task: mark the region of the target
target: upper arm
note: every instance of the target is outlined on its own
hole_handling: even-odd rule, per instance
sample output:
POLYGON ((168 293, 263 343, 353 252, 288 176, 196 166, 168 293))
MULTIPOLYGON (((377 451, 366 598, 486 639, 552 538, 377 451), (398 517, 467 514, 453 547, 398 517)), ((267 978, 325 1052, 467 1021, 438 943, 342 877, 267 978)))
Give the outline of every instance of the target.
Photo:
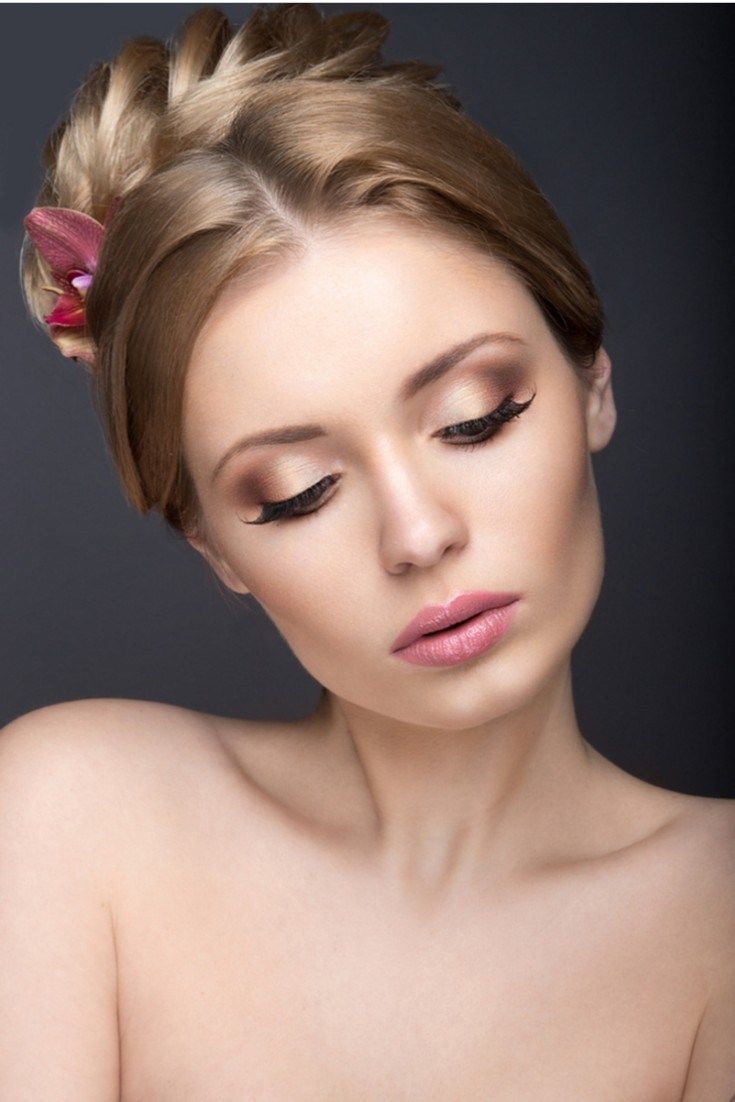
POLYGON ((96 776, 105 753, 90 724, 90 709, 76 710, 73 703, 45 707, 17 718, 0 731, 0 1097, 17 1102, 102 1102, 119 1098, 119 1048, 117 1018, 117 976, 113 926, 106 881, 107 863, 101 860, 105 830, 105 789, 96 776))

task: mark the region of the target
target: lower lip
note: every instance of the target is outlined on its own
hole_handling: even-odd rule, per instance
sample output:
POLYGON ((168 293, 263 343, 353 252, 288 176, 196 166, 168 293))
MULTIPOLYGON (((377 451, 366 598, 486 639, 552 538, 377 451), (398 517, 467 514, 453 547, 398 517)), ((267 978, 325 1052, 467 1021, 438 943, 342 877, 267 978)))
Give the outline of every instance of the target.
POLYGON ((503 636, 513 619, 518 602, 517 600, 507 605, 487 610, 460 624, 429 635, 422 636, 406 647, 392 653, 410 663, 426 666, 451 666, 459 664, 484 652, 503 636))

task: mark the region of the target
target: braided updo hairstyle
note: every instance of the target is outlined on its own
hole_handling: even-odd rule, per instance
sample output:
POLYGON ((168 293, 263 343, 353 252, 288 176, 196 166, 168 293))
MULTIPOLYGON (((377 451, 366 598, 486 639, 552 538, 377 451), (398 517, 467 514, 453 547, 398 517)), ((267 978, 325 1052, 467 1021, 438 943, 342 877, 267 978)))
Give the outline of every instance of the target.
MULTIPOLYGON (((453 235, 506 263, 530 290, 571 366, 583 376, 601 345, 605 316, 591 277, 555 211, 507 147, 468 117, 449 87, 434 81, 442 67, 415 60, 388 64, 380 53, 390 25, 384 16, 368 11, 325 16, 312 4, 261 4, 236 31, 218 8, 197 8, 170 43, 143 36, 128 42, 113 61, 94 66, 43 149, 45 177, 35 204, 73 208, 102 221, 114 197, 122 196, 106 229, 94 279, 86 300, 86 328, 94 349, 94 397, 127 501, 143 514, 157 508, 177 535, 199 532, 202 517, 180 444, 184 380, 193 342, 220 292, 235 276, 246 286, 264 278, 274 265, 305 250, 310 232, 355 220, 366 210, 394 211, 426 228, 453 235)), ((40 324, 52 305, 48 268, 26 235, 21 256, 21 278, 28 311, 40 324)))

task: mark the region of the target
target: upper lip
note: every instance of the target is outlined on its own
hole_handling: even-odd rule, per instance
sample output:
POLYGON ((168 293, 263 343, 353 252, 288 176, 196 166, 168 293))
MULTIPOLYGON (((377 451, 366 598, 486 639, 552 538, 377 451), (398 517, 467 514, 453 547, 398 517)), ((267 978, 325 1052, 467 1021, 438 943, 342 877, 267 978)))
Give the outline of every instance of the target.
POLYGON ((469 592, 462 592, 444 605, 430 605, 425 607, 415 616, 394 641, 391 647, 391 653, 409 645, 423 634, 444 629, 483 611, 508 604, 518 599, 520 595, 513 593, 480 590, 469 592))

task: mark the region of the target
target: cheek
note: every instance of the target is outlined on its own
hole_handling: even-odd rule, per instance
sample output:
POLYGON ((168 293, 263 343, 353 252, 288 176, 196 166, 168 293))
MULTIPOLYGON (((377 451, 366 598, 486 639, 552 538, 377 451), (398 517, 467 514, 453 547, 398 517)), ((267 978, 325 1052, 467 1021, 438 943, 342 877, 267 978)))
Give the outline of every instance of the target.
POLYGON ((581 542, 590 536, 594 510, 593 482, 591 478, 585 451, 580 447, 553 456, 537 466, 537 477, 529 484, 529 494, 527 499, 528 515, 534 518, 527 526, 527 535, 542 561, 557 569, 581 542))
POLYGON ((243 567, 242 575, 252 594, 291 645, 298 657, 323 642, 329 647, 345 636, 345 610, 354 602, 355 576, 353 555, 344 553, 344 545, 335 539, 333 532, 326 533, 325 515, 294 522, 287 539, 282 540, 276 555, 265 553, 249 554, 247 568, 243 567), (300 527, 304 535, 297 534, 300 527))
POLYGON ((604 570, 604 546, 598 495, 582 422, 569 426, 563 449, 549 450, 544 462, 536 461, 536 478, 526 483, 524 531, 520 534, 527 540, 528 568, 528 584, 536 589, 536 596, 548 611, 553 613, 569 644, 573 645, 586 625, 598 597, 604 570))

